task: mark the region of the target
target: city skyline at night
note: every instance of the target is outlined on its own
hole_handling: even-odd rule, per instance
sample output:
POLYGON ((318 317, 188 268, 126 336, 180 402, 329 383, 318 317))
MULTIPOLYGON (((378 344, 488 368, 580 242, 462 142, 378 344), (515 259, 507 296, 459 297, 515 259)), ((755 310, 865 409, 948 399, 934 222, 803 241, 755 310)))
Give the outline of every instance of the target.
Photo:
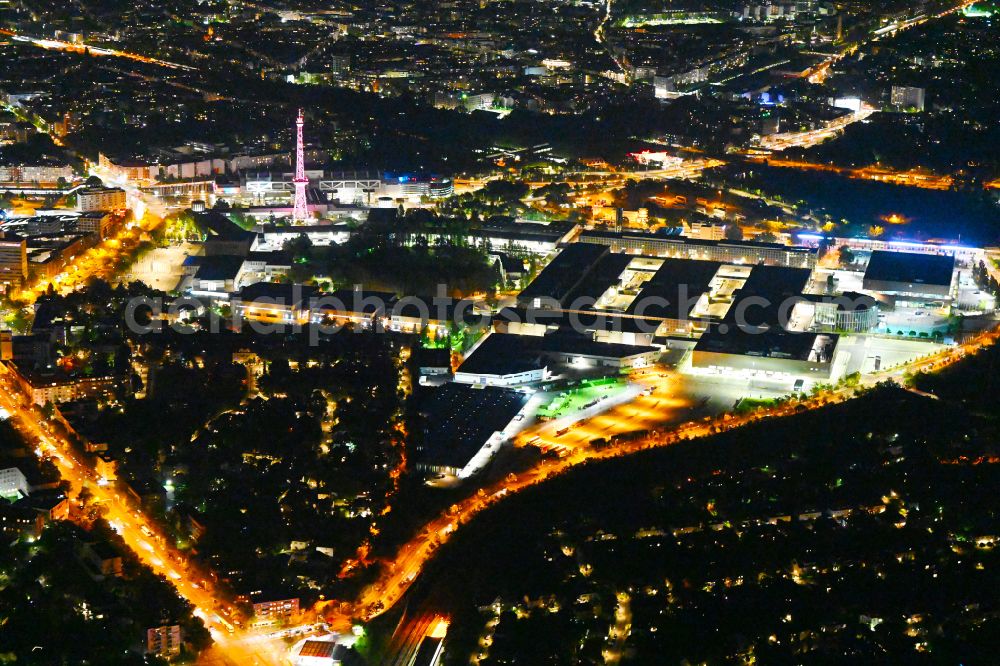
POLYGON ((357 4, 308 0, 0 1, 0 537, 0 661, 31 664, 204 664, 210 666, 415 666, 580 664, 991 663, 996 651, 998 409, 995 389, 1000 283, 1000 45, 995 1, 659 3, 642 0, 399 0, 357 4))

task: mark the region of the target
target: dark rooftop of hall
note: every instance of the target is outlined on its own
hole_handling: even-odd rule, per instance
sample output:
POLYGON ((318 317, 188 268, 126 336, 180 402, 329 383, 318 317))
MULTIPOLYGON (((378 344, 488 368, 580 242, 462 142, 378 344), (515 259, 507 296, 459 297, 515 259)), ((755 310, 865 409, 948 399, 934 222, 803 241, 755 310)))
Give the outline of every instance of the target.
POLYGON ((578 286, 603 256, 610 252, 607 246, 588 243, 573 243, 564 248, 518 297, 518 301, 530 303, 537 298, 549 298, 562 302, 567 298, 572 290, 578 286))
POLYGON ((198 257, 196 277, 201 280, 223 280, 235 278, 244 261, 243 257, 232 255, 206 255, 198 257))
POLYGON ((539 360, 540 355, 534 347, 533 341, 525 338, 531 337, 509 334, 491 333, 474 350, 472 354, 467 356, 457 371, 461 373, 506 375, 539 369, 544 366, 539 360))
POLYGON ((424 418, 424 424, 422 441, 418 448, 418 459, 427 464, 463 468, 492 434, 502 430, 508 425, 527 402, 528 396, 521 392, 495 387, 472 387, 464 384, 448 383, 434 390, 424 398, 419 411, 424 418))
POLYGON ((563 329, 541 336, 524 336, 540 342, 538 349, 544 353, 577 354, 583 356, 594 356, 606 358, 623 358, 657 351, 659 347, 618 343, 614 343, 599 341, 571 330, 563 329))
POLYGON ((521 274, 525 269, 525 263, 523 259, 505 252, 492 252, 491 256, 495 257, 494 264, 499 264, 505 272, 521 274))
POLYGON ((242 302, 249 302, 266 299, 270 303, 286 304, 290 305, 297 304, 315 295, 318 291, 315 287, 286 283, 258 282, 243 287, 236 294, 242 302))
POLYGON ((774 297, 800 295, 807 286, 811 273, 810 269, 779 266, 763 265, 754 265, 748 278, 739 291, 748 295, 770 296, 774 297))
POLYGON ((810 269, 763 265, 754 265, 745 283, 734 293, 733 302, 723 319, 729 329, 735 329, 741 325, 745 327, 766 326, 771 329, 777 330, 782 328, 782 316, 787 317, 790 311, 786 306, 792 302, 790 299, 802 299, 811 273, 810 269))
MULTIPOLYGON (((635 257, 629 254, 600 251, 605 246, 583 243, 577 243, 567 247, 519 296, 520 304, 530 303, 534 298, 545 297, 558 299, 564 307, 580 310, 590 310, 599 297, 612 285, 616 283, 635 257)), ((667 258, 649 281, 645 283, 637 297, 627 310, 627 314, 634 315, 641 309, 641 315, 659 318, 686 318, 693 304, 690 300, 705 292, 722 264, 718 262, 667 258)))
POLYGON ((746 240, 708 240, 698 239, 681 236, 670 236, 660 233, 625 230, 621 232, 603 229, 587 229, 579 237, 585 241, 589 238, 610 238, 656 240, 676 243, 682 245, 750 247, 765 248, 771 248, 797 254, 813 254, 817 252, 816 248, 801 246, 792 246, 779 243, 762 242, 746 240))
POLYGON ((790 331, 775 327, 759 332, 746 328, 730 324, 721 324, 709 327, 695 346, 696 351, 774 358, 783 358, 804 361, 809 360, 812 349, 819 343, 826 349, 839 338, 836 334, 790 331), (722 325, 728 326, 723 330, 722 325))
POLYGON ((443 639, 438 637, 426 636, 421 640, 416 654, 412 662, 410 662, 412 666, 431 666, 440 662, 435 659, 438 654, 443 639))
POLYGON ((291 265, 293 259, 292 254, 283 250, 263 251, 258 250, 248 252, 246 256, 246 260, 251 261, 262 261, 268 264, 275 265, 291 265))
POLYGON ((648 317, 624 316, 620 313, 608 311, 577 312, 527 307, 506 307, 493 316, 494 322, 539 324, 551 328, 559 328, 574 325, 585 330, 617 331, 641 333, 655 331, 661 322, 659 319, 648 317))
POLYGON ((415 347, 411 353, 411 361, 417 368, 432 367, 450 368, 451 360, 451 352, 450 348, 444 347, 437 348, 423 347, 415 347))
POLYGON ((563 306, 584 310, 590 309, 611 284, 615 283, 634 257, 626 254, 608 252, 602 256, 564 300, 563 306))
POLYGON ((683 259, 667 258, 649 281, 646 282, 628 308, 626 313, 668 319, 686 319, 700 296, 708 290, 711 282, 722 265, 721 262, 683 259))
POLYGON ((954 256, 898 252, 875 250, 872 254, 864 275, 865 280, 946 286, 950 286, 954 269, 955 261, 954 256))
POLYGON ((539 368, 546 364, 540 359, 553 354, 565 354, 618 359, 656 351, 657 347, 598 341, 588 335, 580 333, 565 325, 542 336, 520 335, 492 333, 480 346, 459 368, 459 372, 491 374, 509 374, 539 368))
POLYGON ((243 229, 230 220, 228 216, 221 212, 213 210, 192 213, 196 224, 207 236, 225 240, 246 240, 255 238, 256 233, 243 229))

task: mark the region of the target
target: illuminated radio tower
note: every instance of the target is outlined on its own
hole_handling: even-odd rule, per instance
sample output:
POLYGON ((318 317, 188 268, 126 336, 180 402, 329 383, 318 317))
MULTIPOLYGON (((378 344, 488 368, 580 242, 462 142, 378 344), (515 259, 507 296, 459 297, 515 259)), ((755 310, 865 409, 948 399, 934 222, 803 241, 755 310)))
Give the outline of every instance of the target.
POLYGON ((303 140, 303 132, 304 118, 302 109, 300 108, 296 122, 296 144, 294 188, 293 222, 306 222, 309 216, 306 197, 306 188, 309 182, 305 174, 305 166, 303 140))

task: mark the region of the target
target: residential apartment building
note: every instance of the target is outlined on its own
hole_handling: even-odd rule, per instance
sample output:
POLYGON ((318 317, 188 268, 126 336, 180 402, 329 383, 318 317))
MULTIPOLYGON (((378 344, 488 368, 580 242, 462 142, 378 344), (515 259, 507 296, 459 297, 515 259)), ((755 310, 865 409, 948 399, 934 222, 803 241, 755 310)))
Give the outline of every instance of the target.
POLYGON ((126 210, 126 192, 119 188, 111 188, 99 187, 83 189, 77 192, 77 210, 82 212, 103 211, 117 211, 126 210))
POLYGON ((0 283, 7 284, 19 285, 28 277, 27 245, 25 239, 5 238, 0 238, 0 283))
POLYGON ((182 633, 179 625, 166 625, 147 629, 147 640, 146 653, 165 657, 174 656, 180 653, 182 645, 182 633))

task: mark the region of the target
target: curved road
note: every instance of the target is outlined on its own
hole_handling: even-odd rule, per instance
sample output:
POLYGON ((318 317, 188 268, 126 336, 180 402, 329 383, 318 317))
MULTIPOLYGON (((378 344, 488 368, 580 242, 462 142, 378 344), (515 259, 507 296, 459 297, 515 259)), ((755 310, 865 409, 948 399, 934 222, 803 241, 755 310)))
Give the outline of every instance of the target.
POLYGON ((858 386, 840 388, 799 402, 790 402, 769 410, 738 417, 725 415, 716 419, 684 424, 671 431, 601 449, 582 447, 569 450, 564 458, 544 460, 532 469, 481 489, 477 494, 453 506, 445 513, 426 524, 417 535, 404 545, 394 559, 386 563, 383 573, 353 604, 356 613, 366 620, 373 618, 397 603, 415 581, 423 567, 436 551, 460 526, 505 497, 567 471, 585 462, 625 456, 644 450, 673 444, 679 441, 702 437, 739 427, 765 418, 788 416, 799 412, 800 408, 811 409, 851 399, 859 388, 868 388, 881 381, 888 380, 901 384, 904 374, 935 371, 954 363, 982 347, 995 344, 1000 333, 993 328, 960 346, 943 350, 926 358, 919 359, 906 366, 870 375, 858 386))

